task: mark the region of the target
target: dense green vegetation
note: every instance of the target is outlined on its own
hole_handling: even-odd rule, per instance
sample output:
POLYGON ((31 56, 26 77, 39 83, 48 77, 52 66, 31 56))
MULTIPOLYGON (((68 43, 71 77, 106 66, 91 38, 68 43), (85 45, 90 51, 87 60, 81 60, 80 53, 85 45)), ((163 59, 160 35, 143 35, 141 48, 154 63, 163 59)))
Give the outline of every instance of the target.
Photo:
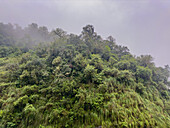
POLYGON ((0 23, 0 127, 5 128, 51 128, 55 127, 83 128, 94 127, 111 128, 134 128, 138 127, 145 128, 168 128, 170 125, 170 90, 168 90, 170 83, 168 80, 170 70, 168 64, 164 67, 156 67, 153 62, 153 58, 149 55, 143 55, 136 57, 132 55, 127 47, 117 45, 113 37, 109 36, 106 40, 102 39, 94 30, 93 26, 89 25, 85 26, 80 35, 68 34, 63 30, 58 28, 48 33, 47 27, 40 27, 36 24, 30 24, 27 28, 23 29, 17 25, 6 24, 0 23))

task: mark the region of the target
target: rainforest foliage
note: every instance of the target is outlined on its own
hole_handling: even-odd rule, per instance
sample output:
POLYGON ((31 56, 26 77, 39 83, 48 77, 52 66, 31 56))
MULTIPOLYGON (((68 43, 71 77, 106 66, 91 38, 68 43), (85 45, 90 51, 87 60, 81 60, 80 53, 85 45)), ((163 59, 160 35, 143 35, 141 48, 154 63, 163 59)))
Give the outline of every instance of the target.
POLYGON ((17 25, 6 24, 0 23, 0 127, 5 128, 78 128, 93 128, 97 127, 108 128, 168 128, 170 125, 170 83, 168 80, 170 68, 167 64, 165 67, 155 67, 152 56, 148 55, 135 56, 130 53, 128 48, 123 46, 117 45, 114 38, 110 36, 106 39, 102 39, 94 30, 92 25, 84 26, 81 35, 68 34, 60 28, 50 31, 45 27, 40 27, 34 23, 23 29, 17 25))

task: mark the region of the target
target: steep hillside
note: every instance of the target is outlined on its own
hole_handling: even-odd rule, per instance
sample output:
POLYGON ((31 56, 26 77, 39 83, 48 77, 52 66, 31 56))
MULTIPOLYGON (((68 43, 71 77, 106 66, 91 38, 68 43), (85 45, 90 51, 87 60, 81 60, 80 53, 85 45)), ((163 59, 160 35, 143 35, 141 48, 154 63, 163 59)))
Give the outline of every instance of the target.
POLYGON ((168 80, 170 68, 167 64, 165 67, 156 67, 153 62, 153 58, 149 55, 143 55, 136 57, 132 55, 127 47, 117 45, 113 37, 109 36, 106 40, 102 39, 94 30, 93 26, 88 25, 83 28, 81 35, 68 34, 59 28, 51 32, 44 28, 45 33, 39 30, 37 25, 32 26, 31 33, 36 31, 37 35, 41 35, 40 32, 44 34, 40 39, 38 36, 30 35, 26 30, 20 29, 22 35, 20 39, 18 34, 16 37, 18 28, 11 27, 10 31, 8 26, 1 23, 0 26, 0 127, 5 128, 54 128, 52 127, 61 128, 80 128, 97 127, 108 128, 112 127, 133 128, 139 127, 144 128, 168 128, 170 125, 170 90, 168 90, 170 83, 168 80))

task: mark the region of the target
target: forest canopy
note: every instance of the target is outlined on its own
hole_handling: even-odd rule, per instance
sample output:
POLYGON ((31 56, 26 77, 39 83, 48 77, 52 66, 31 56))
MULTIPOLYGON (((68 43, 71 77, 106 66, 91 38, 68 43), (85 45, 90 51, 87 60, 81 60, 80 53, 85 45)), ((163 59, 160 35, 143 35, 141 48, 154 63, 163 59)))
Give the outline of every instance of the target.
POLYGON ((106 40, 96 33, 92 25, 86 25, 82 30, 81 35, 70 34, 58 27, 50 32, 46 26, 38 26, 35 22, 24 28, 16 25, 0 23, 0 126, 6 128, 20 128, 24 127, 31 128, 43 128, 47 127, 52 128, 54 127, 59 128, 75 128, 100 127, 104 128, 117 127, 128 128, 139 127, 143 128, 150 127, 170 127, 170 83, 168 80, 170 73, 170 68, 167 64, 163 67, 156 67, 153 61, 153 57, 150 55, 135 56, 131 54, 128 48, 117 44, 114 38, 110 35, 106 40))

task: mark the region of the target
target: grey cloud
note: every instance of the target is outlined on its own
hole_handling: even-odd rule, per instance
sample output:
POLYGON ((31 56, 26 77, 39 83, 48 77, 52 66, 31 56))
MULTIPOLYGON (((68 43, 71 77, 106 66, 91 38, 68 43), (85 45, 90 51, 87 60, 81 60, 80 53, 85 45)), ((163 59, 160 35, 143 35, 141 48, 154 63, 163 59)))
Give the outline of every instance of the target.
POLYGON ((18 23, 24 27, 33 22, 35 22, 40 25, 44 25, 51 29, 55 29, 57 27, 62 28, 68 32, 73 33, 80 34, 82 27, 88 24, 94 25, 96 32, 104 37, 104 38, 110 35, 114 36, 116 39, 118 44, 120 44, 128 46, 132 53, 137 55, 144 54, 151 54, 155 59, 155 61, 158 66, 162 66, 166 64, 170 64, 170 59, 168 60, 169 49, 170 44, 169 42, 170 38, 169 33, 170 35, 170 1, 166 0, 163 1, 159 0, 95 0, 49 0, 51 1, 45 0, 0 0, 0 22, 8 23, 9 22, 14 23, 18 23))

